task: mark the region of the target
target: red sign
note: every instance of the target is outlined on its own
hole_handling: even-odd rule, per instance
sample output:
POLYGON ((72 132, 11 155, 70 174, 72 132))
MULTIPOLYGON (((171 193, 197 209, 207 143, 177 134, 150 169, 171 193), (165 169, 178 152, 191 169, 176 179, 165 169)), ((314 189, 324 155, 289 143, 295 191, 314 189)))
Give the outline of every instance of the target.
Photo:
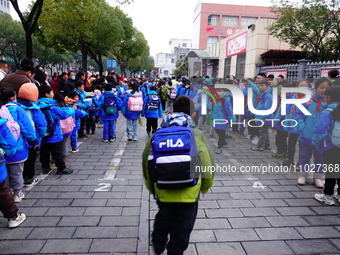
POLYGON ((282 69, 278 70, 274 70, 268 71, 266 72, 267 76, 267 78, 269 74, 273 74, 274 76, 275 79, 276 77, 277 79, 278 75, 283 75, 286 79, 287 77, 287 70, 285 69, 282 69))
POLYGON ((247 40, 247 32, 245 32, 233 38, 228 40, 227 42, 226 49, 226 57, 230 57, 236 55, 246 52, 247 40))
POLYGON ((320 77, 328 77, 328 72, 332 70, 338 70, 340 73, 340 67, 329 67, 325 68, 321 68, 321 73, 320 77))

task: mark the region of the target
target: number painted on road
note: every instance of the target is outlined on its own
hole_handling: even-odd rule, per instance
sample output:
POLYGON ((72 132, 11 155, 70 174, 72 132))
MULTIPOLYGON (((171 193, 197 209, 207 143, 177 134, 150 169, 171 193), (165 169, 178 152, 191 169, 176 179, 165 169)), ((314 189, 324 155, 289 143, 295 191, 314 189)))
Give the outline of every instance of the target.
POLYGON ((108 190, 110 186, 110 184, 108 183, 99 183, 98 185, 103 187, 100 187, 94 190, 95 191, 110 191, 108 190))

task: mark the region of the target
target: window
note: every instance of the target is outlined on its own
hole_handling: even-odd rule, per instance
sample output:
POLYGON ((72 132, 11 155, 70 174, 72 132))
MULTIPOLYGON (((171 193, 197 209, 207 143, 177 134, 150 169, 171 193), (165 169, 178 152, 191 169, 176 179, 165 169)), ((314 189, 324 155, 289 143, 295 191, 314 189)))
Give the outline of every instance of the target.
POLYGON ((173 57, 171 60, 172 65, 174 62, 175 64, 175 59, 173 57))
POLYGON ((223 16, 222 19, 222 26, 227 27, 238 27, 238 17, 234 16, 223 16))
POLYGON ((219 15, 210 15, 208 18, 208 25, 211 26, 219 26, 219 15))
POLYGON ((187 43, 183 43, 182 46, 182 47, 186 48, 187 47, 187 43))
POLYGON ((208 48, 212 46, 218 42, 218 37, 208 37, 207 40, 207 46, 206 47, 208 48))
POLYGON ((240 78, 238 79, 242 79, 244 78, 245 70, 246 57, 246 53, 247 52, 243 53, 237 55, 236 72, 236 77, 240 78))
POLYGON ((254 24, 257 19, 256 17, 242 17, 241 20, 241 27, 247 27, 252 24, 254 24))
POLYGON ((3 5, 3 0, 0 0, 0 4, 3 5))
POLYGON ((169 71, 168 70, 164 70, 164 76, 168 76, 169 75, 169 71))
POLYGON ((227 78, 225 77, 230 76, 231 62, 231 57, 225 59, 224 74, 224 78, 227 78))

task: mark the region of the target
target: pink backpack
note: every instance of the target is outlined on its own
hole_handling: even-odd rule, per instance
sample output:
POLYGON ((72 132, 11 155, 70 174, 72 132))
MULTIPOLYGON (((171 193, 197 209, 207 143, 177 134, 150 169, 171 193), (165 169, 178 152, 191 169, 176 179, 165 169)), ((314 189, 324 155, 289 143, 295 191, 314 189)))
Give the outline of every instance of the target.
POLYGON ((143 107, 143 99, 140 97, 136 97, 130 96, 128 99, 128 108, 129 110, 134 112, 138 112, 142 111, 143 107))
POLYGON ((61 120, 60 119, 61 127, 63 135, 67 134, 73 131, 73 130, 75 126, 74 120, 72 116, 69 117, 65 119, 61 120))
MULTIPOLYGON (((15 139, 18 140, 20 136, 21 132, 20 126, 19 125, 13 118, 8 109, 6 105, 2 105, 0 109, 0 116, 5 118, 9 120, 6 123, 7 126, 10 130, 15 139)), ((10 104, 8 105, 13 105, 18 106, 15 104, 10 104)))

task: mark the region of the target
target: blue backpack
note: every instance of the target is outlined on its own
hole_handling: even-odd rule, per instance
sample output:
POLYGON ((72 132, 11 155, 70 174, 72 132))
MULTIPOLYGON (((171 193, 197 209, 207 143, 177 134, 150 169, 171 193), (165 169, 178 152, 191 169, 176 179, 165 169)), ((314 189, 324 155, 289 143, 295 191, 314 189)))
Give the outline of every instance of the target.
POLYGON ((104 101, 103 108, 106 114, 116 114, 118 112, 118 108, 117 97, 113 94, 108 94, 104 95, 104 101))
POLYGON ((86 98, 84 101, 84 103, 87 105, 88 109, 87 107, 88 112, 93 113, 94 111, 95 113, 97 109, 96 107, 96 103, 94 97, 89 97, 90 98, 86 98))
POLYGON ((148 168, 151 182, 156 183, 156 187, 159 189, 171 190, 191 187, 196 185, 199 177, 199 171, 196 172, 196 166, 200 166, 200 161, 193 129, 189 127, 171 126, 166 128, 162 128, 156 131, 152 138, 152 148, 149 152, 148 163, 148 168))
POLYGON ((54 134, 56 130, 57 124, 55 120, 53 118, 50 112, 50 111, 49 107, 45 107, 47 108, 42 108, 41 111, 44 115, 47 123, 47 128, 45 136, 42 138, 48 138, 54 135, 54 134))
POLYGON ((159 109, 160 101, 160 99, 158 95, 154 94, 149 94, 148 96, 147 105, 147 109, 151 110, 155 110, 159 109))

